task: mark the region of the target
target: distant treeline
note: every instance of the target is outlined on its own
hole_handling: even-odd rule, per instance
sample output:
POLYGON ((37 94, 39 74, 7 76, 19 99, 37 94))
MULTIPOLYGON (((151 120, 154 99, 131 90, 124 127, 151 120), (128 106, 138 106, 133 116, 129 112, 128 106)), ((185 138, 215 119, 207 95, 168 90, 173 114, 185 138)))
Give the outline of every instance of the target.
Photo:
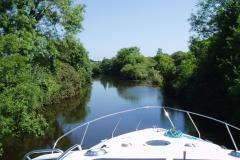
POLYGON ((160 86, 161 87, 170 86, 174 87, 175 91, 180 90, 180 87, 184 86, 188 79, 192 74, 196 66, 196 59, 194 55, 190 52, 185 52, 179 51, 171 55, 164 53, 159 49, 155 57, 146 57, 142 55, 138 47, 131 47, 129 48, 124 48, 118 51, 117 56, 110 59, 106 59, 106 58, 99 62, 93 62, 93 76, 104 75, 116 76, 119 78, 128 80, 141 81, 151 84, 160 86))
POLYGON ((190 80, 193 75, 196 71, 197 67, 197 60, 195 56, 192 52, 185 52, 179 51, 172 54, 163 53, 160 48, 154 57, 146 57, 141 54, 139 47, 132 47, 119 50, 116 56, 110 59, 106 59, 106 58, 101 61, 93 62, 93 76, 105 75, 117 77, 121 79, 132 80, 140 82, 143 82, 165 88, 167 92, 176 95, 182 95, 182 91, 187 87, 190 80))
POLYGON ((216 116, 222 119, 226 118, 230 121, 238 122, 240 113, 240 26, 240 0, 224 0, 222 1, 210 0, 199 1, 197 13, 191 15, 190 21, 192 28, 191 28, 193 35, 190 40, 189 52, 185 53, 180 51, 170 55, 162 53, 160 48, 155 57, 144 57, 140 52, 139 48, 136 47, 124 48, 119 51, 116 56, 110 59, 105 59, 100 62, 95 62, 93 66, 93 71, 94 75, 102 74, 116 76, 123 78, 132 80, 145 81, 162 87, 166 93, 179 98, 183 101, 186 106, 191 106, 191 110, 195 110, 216 116))
MULTIPOLYGON (((84 5, 72 5, 72 0, 50 1, 52 0, 40 1, 22 1, 9 0, 5 1, 0 1, 0 158, 5 144, 1 144, 6 137, 20 138, 23 136, 32 135, 39 136, 43 135, 48 125, 48 121, 44 115, 43 109, 47 104, 56 103, 63 99, 71 97, 80 93, 82 87, 91 84, 91 67, 87 52, 82 45, 76 40, 75 35, 80 31, 82 27, 81 23, 83 19, 84 5)), ((45 107, 44 111, 49 111, 45 107)))

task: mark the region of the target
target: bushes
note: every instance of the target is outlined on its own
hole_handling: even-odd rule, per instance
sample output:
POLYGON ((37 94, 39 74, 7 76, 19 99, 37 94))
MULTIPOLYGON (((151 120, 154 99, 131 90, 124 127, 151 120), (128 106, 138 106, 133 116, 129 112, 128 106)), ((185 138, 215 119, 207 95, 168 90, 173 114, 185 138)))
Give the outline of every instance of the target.
POLYGON ((92 65, 93 66, 95 75, 103 74, 104 75, 117 76, 118 78, 122 78, 130 80, 146 82, 149 84, 153 84, 165 88, 166 91, 171 93, 177 95, 185 90, 189 82, 196 71, 198 62, 194 54, 190 52, 185 52, 179 51, 170 55, 165 53, 159 52, 156 56, 152 57, 144 57, 141 53, 139 47, 131 47, 125 48, 119 50, 116 56, 110 59, 105 58, 100 62, 93 62, 92 65))
POLYGON ((164 82, 164 78, 163 77, 159 72, 159 71, 152 69, 149 71, 148 78, 151 83, 160 87, 163 87, 164 82))
POLYGON ((34 83, 40 87, 42 92, 43 92, 43 98, 42 102, 43 104, 47 104, 52 103, 53 99, 52 99, 53 94, 59 91, 61 86, 61 83, 58 83, 56 80, 55 75, 52 74, 50 70, 45 67, 42 67, 38 65, 34 65, 36 66, 32 66, 31 70, 32 70, 31 72, 34 79, 33 78, 34 83))
POLYGON ((47 1, 1 1, 0 10, 0 96, 1 100, 0 105, 0 139, 6 136, 19 136, 26 133, 37 136, 43 134, 46 123, 43 115, 39 114, 44 104, 54 103, 53 98, 58 99, 64 98, 77 94, 82 86, 89 84, 91 80, 91 67, 87 52, 79 41, 74 37, 82 28, 83 13, 85 6, 74 4, 72 0, 67 1, 67 3, 60 3, 56 1, 45 0, 47 1), (57 69, 57 62, 60 67, 57 69), (47 12, 42 12, 46 10, 47 8, 47 12))
POLYGON ((173 58, 175 62, 176 68, 175 74, 173 79, 171 83, 172 90, 173 90, 175 95, 179 96, 184 95, 181 93, 185 93, 188 86, 197 68, 197 61, 195 57, 192 53, 187 53, 181 52, 179 55, 179 51, 178 53, 172 55, 173 58))
POLYGON ((81 69, 79 68, 85 68, 89 74, 90 72, 91 74, 91 67, 90 62, 88 56, 88 54, 86 50, 81 43, 77 42, 75 38, 71 37, 66 37, 63 41, 58 44, 58 49, 59 53, 58 58, 59 59, 63 62, 67 63, 73 67, 77 70, 81 69))
POLYGON ((31 82, 30 68, 30 64, 26 65, 27 61, 27 60, 25 57, 21 56, 18 54, 13 54, 15 55, 5 57, 0 59, 0 91, 4 91, 4 90, 12 87, 16 87, 19 83, 22 83, 30 80, 31 82))
POLYGON ((131 65, 133 64, 126 64, 121 70, 122 75, 126 78, 132 80, 146 80, 148 76, 148 71, 146 66, 139 64, 131 65))
POLYGON ((21 85, 17 85, 15 88, 9 89, 4 92, 0 95, 1 100, 0 105, 1 121, 0 119, 1 136, 21 136, 25 134, 32 134, 38 136, 43 135, 44 132, 43 132, 47 125, 45 120, 42 115, 39 115, 38 110, 41 105, 41 101, 43 96, 43 92, 41 92, 40 87, 39 87, 32 83, 22 83, 21 85))
POLYGON ((164 53, 160 54, 159 54, 154 57, 154 59, 156 62, 155 69, 159 71, 166 79, 171 78, 173 74, 174 74, 176 69, 173 58, 170 55, 166 54, 162 54, 164 53))
POLYGON ((4 57, 0 59, 0 108, 0 140, 5 137, 8 136, 20 137, 26 134, 40 136, 44 134, 44 132, 48 125, 44 115, 40 114, 43 106, 50 103, 56 103, 63 99, 74 96, 80 93, 80 91, 85 85, 89 84, 91 77, 86 77, 86 75, 90 75, 87 71, 82 68, 76 69, 69 64, 56 60, 56 64, 55 73, 52 73, 48 67, 41 66, 37 64, 31 64, 27 58, 18 54, 12 54, 12 55, 4 57))
POLYGON ((34 77, 31 71, 31 66, 27 62, 26 58, 18 54, 0 59, 0 80, 1 78, 0 111, 1 116, 0 125, 1 131, 0 133, 1 137, 9 135, 15 136, 19 136, 25 134, 25 133, 37 135, 40 135, 44 132, 40 132, 46 127, 46 123, 42 116, 38 115, 37 110, 40 107, 44 97, 44 93, 41 88, 38 84, 34 83, 34 77), (25 126, 29 125, 29 127, 25 126))
POLYGON ((79 74, 73 67, 66 63, 61 63, 59 60, 57 63, 56 73, 55 77, 57 82, 60 86, 59 90, 58 91, 54 93, 54 101, 58 101, 65 98, 75 96, 73 95, 79 94, 81 87, 81 83, 82 81, 80 80, 81 78, 79 74))
POLYGON ((101 63, 99 62, 91 62, 92 67, 92 71, 93 77, 95 77, 101 74, 102 72, 102 71, 100 67, 101 63))
POLYGON ((129 79, 127 80, 143 81, 152 84, 161 85, 162 87, 163 80, 162 76, 161 76, 159 71, 155 70, 154 67, 156 63, 154 59, 148 57, 144 57, 141 53, 139 48, 137 47, 130 47, 128 48, 123 48, 119 50, 116 56, 110 59, 108 59, 104 58, 101 62, 93 63, 94 71, 95 75, 97 74, 101 74, 113 76, 116 76, 120 78, 129 79))

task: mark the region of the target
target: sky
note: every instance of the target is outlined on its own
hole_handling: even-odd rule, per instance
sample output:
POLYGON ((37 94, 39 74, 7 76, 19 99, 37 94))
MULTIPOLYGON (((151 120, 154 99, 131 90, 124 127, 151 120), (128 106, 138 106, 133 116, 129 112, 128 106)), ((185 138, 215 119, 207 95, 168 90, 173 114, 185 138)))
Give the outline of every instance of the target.
POLYGON ((106 58, 114 57, 121 48, 136 46, 140 48, 143 55, 148 56, 154 56, 160 47, 164 53, 168 53, 170 54, 180 50, 183 51, 188 51, 190 32, 190 23, 188 20, 191 14, 196 8, 197 0, 78 0, 79 4, 86 4, 86 11, 84 15, 83 30, 77 37, 88 51, 89 53, 89 57, 94 60, 101 60, 105 57, 106 58))

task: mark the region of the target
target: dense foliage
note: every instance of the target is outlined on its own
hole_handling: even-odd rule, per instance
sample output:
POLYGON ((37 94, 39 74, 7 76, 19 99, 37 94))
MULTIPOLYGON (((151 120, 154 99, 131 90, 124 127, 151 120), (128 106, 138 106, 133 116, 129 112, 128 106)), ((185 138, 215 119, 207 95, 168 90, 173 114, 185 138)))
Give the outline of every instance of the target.
POLYGON ((9 0, 7 1, 0 1, 0 100, 0 146, 3 138, 12 136, 17 137, 28 134, 38 136, 43 135, 47 125, 47 120, 41 113, 42 106, 51 103, 56 103, 61 99, 70 97, 80 93, 80 89, 91 82, 91 67, 87 52, 82 45, 75 39, 74 35, 82 29, 81 23, 83 19, 84 5, 73 4, 72 0, 58 0, 54 1, 48 0, 44 1, 36 0, 9 0))
POLYGON ((143 81, 148 83, 152 83, 158 85, 162 85, 163 81, 163 78, 159 71, 154 68, 155 64, 156 66, 156 61, 152 58, 148 57, 144 57, 141 53, 139 48, 137 47, 131 47, 127 48, 124 48, 118 51, 117 56, 110 59, 103 59, 103 61, 99 62, 93 62, 93 74, 96 75, 103 74, 105 75, 118 76, 119 78, 132 80, 137 81, 143 81))
POLYGON ((233 119, 240 119, 235 115, 239 115, 240 111, 239 107, 240 97, 240 31, 240 0, 224 0, 220 1, 214 0, 205 0, 198 3, 199 10, 191 16, 191 21, 192 29, 196 34, 193 36, 190 48, 192 52, 197 58, 198 64, 198 68, 189 87, 189 93, 186 95, 189 100, 195 104, 203 104, 209 110, 215 110, 216 106, 220 112, 224 110, 224 114, 229 113, 233 119), (234 109, 234 115, 232 114, 234 109))
POLYGON ((163 87, 168 90, 172 90, 172 93, 176 92, 180 92, 181 89, 185 88, 188 82, 195 70, 196 66, 196 59, 194 55, 190 53, 181 52, 181 51, 175 53, 171 55, 161 52, 161 50, 157 52, 156 56, 152 57, 145 57, 140 53, 140 49, 137 47, 132 47, 128 48, 124 48, 119 51, 116 56, 110 59, 104 59, 100 62, 92 62, 93 66, 93 71, 94 75, 98 75, 103 74, 105 75, 116 76, 123 79, 133 80, 143 82, 150 84, 159 85, 157 86, 163 87))

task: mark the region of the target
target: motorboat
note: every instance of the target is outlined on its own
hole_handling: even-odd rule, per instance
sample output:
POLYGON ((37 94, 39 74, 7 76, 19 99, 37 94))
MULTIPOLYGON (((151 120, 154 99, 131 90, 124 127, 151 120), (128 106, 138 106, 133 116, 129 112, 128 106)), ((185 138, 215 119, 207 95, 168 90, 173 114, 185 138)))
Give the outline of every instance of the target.
POLYGON ((141 107, 122 111, 103 116, 80 125, 68 131, 56 140, 52 148, 35 150, 31 151, 24 156, 24 160, 124 160, 128 159, 133 160, 240 160, 240 152, 233 136, 231 129, 238 131, 240 131, 238 127, 225 122, 202 114, 175 108, 159 106, 145 106, 141 107), (149 128, 139 129, 139 126, 143 123, 140 119, 134 130, 118 135, 114 135, 121 121, 121 117, 117 122, 112 130, 110 138, 102 140, 89 148, 83 148, 82 145, 88 132, 89 126, 101 120, 109 117, 120 116, 130 112, 134 112, 140 110, 144 111, 155 109, 162 110, 165 116, 164 116, 169 122, 169 128, 163 128, 155 126, 149 128), (204 118, 215 123, 219 123, 225 126, 228 134, 233 144, 234 149, 229 149, 202 138, 198 128, 192 117, 194 116, 204 118), (170 110, 185 113, 196 130, 197 136, 186 134, 179 130, 177 128, 173 122, 169 113, 170 110), (76 144, 64 151, 57 148, 59 141, 81 128, 84 130, 83 135, 79 144, 76 144))

